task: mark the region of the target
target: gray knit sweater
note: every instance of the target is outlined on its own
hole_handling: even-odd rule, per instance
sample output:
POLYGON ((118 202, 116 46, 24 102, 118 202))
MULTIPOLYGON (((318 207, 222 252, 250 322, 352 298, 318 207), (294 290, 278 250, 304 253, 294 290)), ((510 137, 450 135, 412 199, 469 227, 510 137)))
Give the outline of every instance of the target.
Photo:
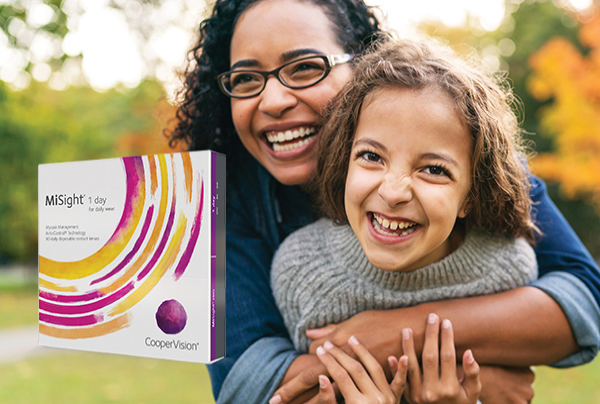
POLYGON ((305 330, 343 321, 362 311, 376 309, 387 309, 405 307, 431 301, 496 293, 526 284, 537 277, 537 265, 533 248, 523 239, 514 239, 486 234, 480 231, 470 231, 458 249, 438 262, 410 272, 391 272, 378 269, 368 261, 350 226, 334 226, 329 219, 322 219, 291 234, 281 245, 274 258, 271 279, 274 296, 296 349, 307 352, 310 342, 305 334, 305 330))

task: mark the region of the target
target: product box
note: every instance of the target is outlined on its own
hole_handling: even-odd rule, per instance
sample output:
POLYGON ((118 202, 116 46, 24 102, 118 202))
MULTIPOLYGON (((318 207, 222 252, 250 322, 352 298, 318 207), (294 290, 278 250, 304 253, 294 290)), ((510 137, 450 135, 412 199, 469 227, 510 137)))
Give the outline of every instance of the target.
POLYGON ((46 346, 194 362, 210 363, 223 357, 225 350, 225 156, 211 151, 192 152, 40 165, 38 181, 39 196, 39 343, 46 346))

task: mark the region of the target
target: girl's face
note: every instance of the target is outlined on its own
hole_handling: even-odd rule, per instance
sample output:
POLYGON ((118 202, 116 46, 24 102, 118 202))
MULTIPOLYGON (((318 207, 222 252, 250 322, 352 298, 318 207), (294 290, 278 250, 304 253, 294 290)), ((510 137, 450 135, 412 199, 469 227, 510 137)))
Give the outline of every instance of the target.
MULTIPOLYGON (((264 91, 255 97, 244 99, 231 99, 232 117, 237 132, 242 142, 249 152, 280 182, 287 185, 301 184, 309 179, 316 165, 315 140, 319 133, 318 121, 328 102, 338 93, 349 78, 351 71, 349 64, 342 64, 334 67, 324 80, 311 87, 300 89, 291 89, 284 86, 273 76, 269 76, 264 91)), ((330 21, 321 8, 310 3, 291 0, 264 0, 248 8, 240 17, 233 31, 230 54, 231 68, 240 67, 269 71, 291 60, 312 55, 341 55, 345 50, 338 44, 330 21)))
POLYGON ((453 107, 450 97, 441 90, 431 88, 419 91, 396 88, 386 88, 374 91, 367 97, 359 118, 351 153, 345 192, 345 207, 349 222, 370 262, 380 269, 392 271, 410 271, 438 261, 454 250, 461 241, 450 236, 457 217, 464 217, 469 204, 468 193, 471 183, 471 159, 473 143, 466 125, 453 107))

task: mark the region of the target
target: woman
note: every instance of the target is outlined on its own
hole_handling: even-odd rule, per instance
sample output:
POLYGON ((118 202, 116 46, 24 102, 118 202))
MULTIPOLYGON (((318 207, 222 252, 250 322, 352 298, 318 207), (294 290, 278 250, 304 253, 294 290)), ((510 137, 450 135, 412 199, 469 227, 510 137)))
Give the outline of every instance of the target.
MULTIPOLYGON (((223 0, 216 2, 212 17, 202 22, 200 40, 194 51, 195 61, 187 75, 184 102, 178 111, 179 122, 171 137, 188 141, 191 149, 211 149, 228 153, 227 287, 227 357, 209 367, 215 395, 219 402, 256 402, 266 400, 281 381, 294 380, 272 400, 284 401, 308 384, 318 384, 317 376, 322 370, 315 355, 301 355, 293 349, 271 294, 269 272, 273 253, 288 234, 316 219, 310 199, 301 187, 310 177, 315 164, 313 147, 322 114, 327 104, 341 89, 348 77, 351 67, 349 55, 358 54, 381 34, 376 19, 361 0, 223 0), (321 68, 324 76, 310 82, 295 81, 291 76, 298 70, 321 68), (235 91, 238 84, 255 83, 241 93, 235 91), (309 63, 297 62, 310 55, 309 63), (226 95, 219 93, 219 82, 226 95)), ((600 283, 598 269, 573 232, 549 199, 542 182, 532 177, 532 200, 537 203, 536 222, 545 235, 539 242, 536 251, 541 277, 531 285, 496 295, 426 304, 405 309, 363 312, 334 328, 312 332, 313 349, 328 339, 341 346, 354 334, 383 364, 389 354, 400 354, 400 330, 408 326, 414 330, 417 343, 423 338, 425 314, 433 312, 453 322, 458 352, 471 346, 480 363, 517 366, 555 362, 568 356, 560 365, 575 365, 591 360, 598 350, 600 283)))

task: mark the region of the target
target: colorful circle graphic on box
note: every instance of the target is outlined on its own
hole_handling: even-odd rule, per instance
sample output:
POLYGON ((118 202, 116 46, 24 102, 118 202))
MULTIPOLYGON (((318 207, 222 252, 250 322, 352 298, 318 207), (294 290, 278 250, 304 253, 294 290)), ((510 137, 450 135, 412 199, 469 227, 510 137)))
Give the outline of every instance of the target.
POLYGON ((79 261, 61 262, 39 255, 39 330, 41 334, 59 338, 72 339, 90 338, 109 334, 128 326, 133 318, 129 310, 152 291, 163 277, 167 276, 176 281, 180 279, 188 266, 200 233, 204 193, 204 182, 198 170, 194 168, 189 153, 177 153, 112 159, 122 164, 126 188, 125 203, 120 220, 107 242, 93 254, 79 261))
POLYGON ((156 313, 156 319, 158 327, 166 334, 177 334, 184 329, 187 321, 187 314, 182 304, 174 299, 163 301, 156 313))

